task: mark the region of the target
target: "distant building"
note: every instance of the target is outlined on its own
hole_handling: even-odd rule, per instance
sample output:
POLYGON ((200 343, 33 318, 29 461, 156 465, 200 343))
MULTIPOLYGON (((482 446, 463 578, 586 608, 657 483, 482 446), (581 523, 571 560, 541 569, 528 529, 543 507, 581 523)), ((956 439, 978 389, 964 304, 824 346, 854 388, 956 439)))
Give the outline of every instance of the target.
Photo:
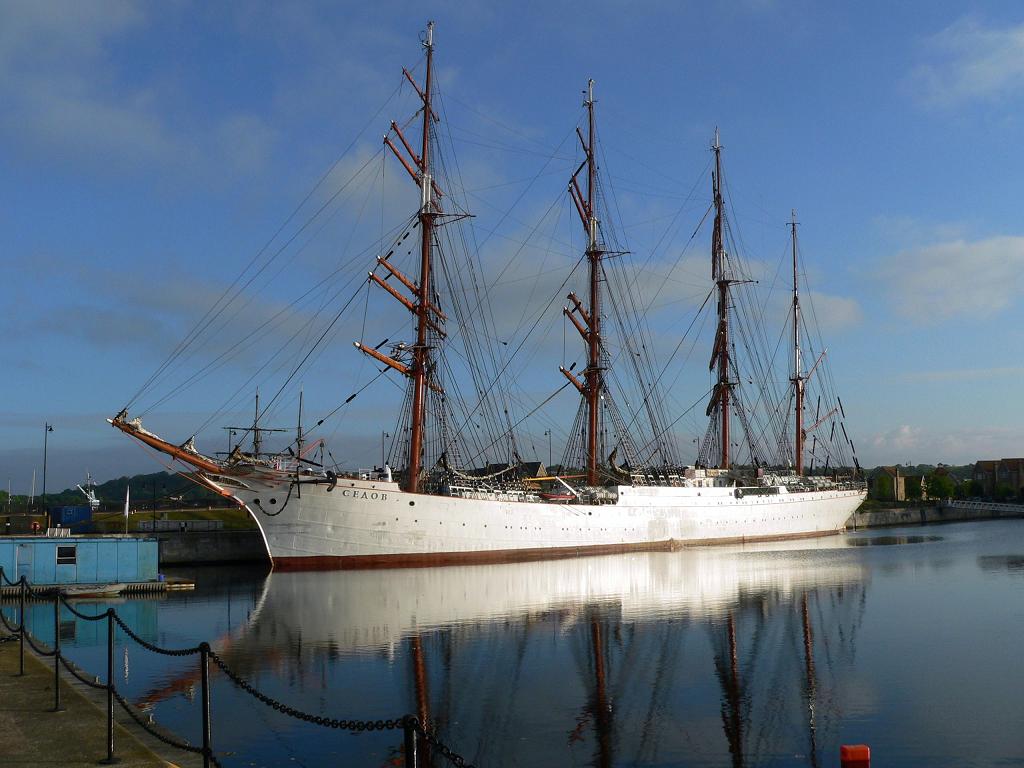
POLYGON ((997 460, 982 460, 975 463, 972 478, 975 482, 980 484, 984 496, 993 497, 997 495, 1000 488, 1008 489, 1015 496, 1024 496, 1024 458, 1005 458, 997 460))
POLYGON ((1009 459, 1001 459, 997 469, 997 475, 996 492, 998 493, 999 487, 1002 486, 1012 489, 1012 495, 1016 496, 1024 494, 1024 458, 1011 458, 1009 459))
POLYGON ((923 475, 903 472, 901 466, 879 466, 879 472, 872 480, 872 496, 876 499, 886 501, 924 500, 928 498, 926 480, 923 475), (888 481, 880 481, 884 476, 888 481))
POLYGON ((982 495, 987 496, 993 496, 996 483, 996 478, 999 460, 981 460, 975 463, 972 475, 972 479, 975 483, 980 484, 982 495))

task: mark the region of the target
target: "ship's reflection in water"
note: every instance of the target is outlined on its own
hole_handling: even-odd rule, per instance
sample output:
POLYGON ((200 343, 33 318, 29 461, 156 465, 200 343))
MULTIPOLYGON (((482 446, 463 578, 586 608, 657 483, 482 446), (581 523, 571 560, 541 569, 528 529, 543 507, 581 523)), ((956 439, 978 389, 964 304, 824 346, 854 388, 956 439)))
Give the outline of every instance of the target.
MULTIPOLYGON (((914 532, 866 533, 793 543, 503 565, 385 571, 252 574, 219 581, 215 572, 202 572, 197 594, 159 603, 159 627, 149 627, 155 640, 209 639, 228 664, 267 694, 305 711, 337 718, 379 719, 413 713, 435 725, 444 741, 476 766, 835 765, 839 743, 866 741, 892 765, 912 766, 925 753, 933 765, 985 764, 1022 753, 1012 701, 1023 681, 1011 639, 1024 631, 1020 569, 1024 522, 943 527, 941 537, 914 532)), ((214 691, 215 745, 233 762, 246 765, 401 765, 401 731, 340 734, 288 719, 242 694, 217 674, 214 691)), ((163 724, 197 738, 197 710, 188 700, 198 678, 190 662, 149 661, 133 649, 132 692, 163 724)))
MULTIPOLYGON (((840 538, 755 549, 712 549, 509 565, 337 573, 278 573, 270 575, 249 626, 227 653, 228 662, 309 709, 372 718, 410 711, 435 724, 445 740, 477 765, 621 765, 677 763, 729 755, 732 765, 756 765, 767 756, 805 755, 811 765, 819 764, 819 732, 835 739, 835 666, 851 663, 867 585, 865 569, 855 558, 843 556, 840 538)), ((370 747, 365 764, 387 760, 390 754, 355 737, 349 748, 370 747)))

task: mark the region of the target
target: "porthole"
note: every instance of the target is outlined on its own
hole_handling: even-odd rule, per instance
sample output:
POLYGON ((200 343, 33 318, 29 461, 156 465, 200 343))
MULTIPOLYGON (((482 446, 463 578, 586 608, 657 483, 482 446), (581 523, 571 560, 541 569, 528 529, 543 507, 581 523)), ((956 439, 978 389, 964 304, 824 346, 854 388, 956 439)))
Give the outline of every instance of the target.
POLYGON ((415 501, 409 501, 409 505, 410 507, 415 506, 415 501))
POLYGON ((276 498, 271 497, 269 501, 271 505, 276 505, 277 501, 276 498))
POLYGON ((254 497, 254 504, 259 505, 261 505, 261 501, 260 498, 256 497, 255 499, 254 497))

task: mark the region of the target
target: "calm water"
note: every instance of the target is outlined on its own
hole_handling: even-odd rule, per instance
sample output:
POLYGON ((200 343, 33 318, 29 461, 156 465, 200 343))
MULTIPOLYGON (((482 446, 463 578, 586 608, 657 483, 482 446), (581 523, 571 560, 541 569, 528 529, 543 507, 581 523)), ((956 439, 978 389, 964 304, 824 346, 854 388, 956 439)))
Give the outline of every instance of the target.
MULTIPOLYGON (((199 589, 158 600, 127 600, 115 606, 141 635, 164 646, 186 646, 207 639, 232 667, 266 693, 312 713, 373 720, 417 712, 435 722, 447 744, 479 766, 742 766, 836 766, 841 743, 869 743, 877 766, 1024 765, 1021 642, 1024 632, 1024 520, 870 531, 810 542, 603 557, 545 563, 395 571, 279 574, 221 569, 194 570, 199 589)), ((218 674, 213 689, 214 742, 226 765, 393 765, 401 760, 401 732, 352 734, 327 731, 288 719, 239 692, 218 674)), ((194 740, 199 740, 198 675, 193 661, 157 656, 117 639, 118 684, 161 723, 194 740)), ((97 675, 105 670, 105 632, 66 616, 61 629, 69 656, 97 675)), ((52 614, 42 605, 32 617, 40 638, 52 637, 52 614)), ((107 604, 84 604, 97 612, 107 604)))

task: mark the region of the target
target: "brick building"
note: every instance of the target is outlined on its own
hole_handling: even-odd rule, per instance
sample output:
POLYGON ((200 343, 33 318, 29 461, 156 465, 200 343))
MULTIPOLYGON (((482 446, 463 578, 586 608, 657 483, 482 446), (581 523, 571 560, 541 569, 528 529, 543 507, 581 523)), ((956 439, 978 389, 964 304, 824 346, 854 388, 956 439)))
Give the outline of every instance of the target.
POLYGON ((1000 489, 1004 489, 1014 496, 1024 496, 1024 458, 1005 458, 997 460, 982 460, 975 463, 972 479, 981 485, 983 496, 994 497, 1000 489))

